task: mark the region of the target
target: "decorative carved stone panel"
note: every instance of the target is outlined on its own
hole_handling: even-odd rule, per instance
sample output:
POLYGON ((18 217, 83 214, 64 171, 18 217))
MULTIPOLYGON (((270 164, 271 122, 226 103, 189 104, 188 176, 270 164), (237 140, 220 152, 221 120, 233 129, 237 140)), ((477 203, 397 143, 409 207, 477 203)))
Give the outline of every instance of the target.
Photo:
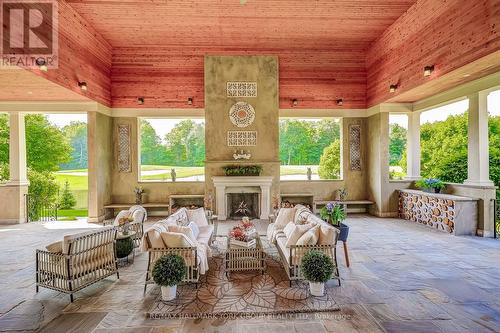
POLYGON ((350 170, 357 171, 361 171, 362 167, 361 166, 361 125, 355 125, 351 124, 349 127, 349 154, 350 170))
POLYGON ((257 131, 228 131, 227 134, 227 145, 230 146, 256 146, 257 144, 257 131))
POLYGON ((242 128, 246 127, 250 125, 254 122, 255 118, 255 111, 253 107, 249 103, 243 102, 237 102, 230 108, 229 113, 229 117, 231 122, 236 126, 242 128))
POLYGON ((131 141, 130 136, 130 125, 126 124, 118 124, 118 138, 117 142, 118 146, 117 152, 118 152, 117 160, 118 164, 118 172, 131 172, 131 149, 130 145, 131 141))
POLYGON ((255 82, 227 82, 227 97, 257 97, 257 83, 255 82))

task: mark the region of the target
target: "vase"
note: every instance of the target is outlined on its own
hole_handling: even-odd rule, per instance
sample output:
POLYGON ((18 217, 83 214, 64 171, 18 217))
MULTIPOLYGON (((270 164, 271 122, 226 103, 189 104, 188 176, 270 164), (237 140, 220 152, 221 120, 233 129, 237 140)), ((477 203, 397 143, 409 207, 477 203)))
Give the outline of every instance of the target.
POLYGON ((324 296, 325 284, 322 282, 313 282, 309 281, 310 291, 312 296, 324 296))
POLYGON ((343 223, 340 223, 340 226, 336 226, 339 230, 340 231, 338 239, 339 241, 346 242, 348 237, 349 231, 349 226, 343 223))
POLYGON ((142 204, 142 192, 141 194, 137 193, 136 192, 136 196, 135 203, 139 205, 142 204))
POLYGON ((165 301, 170 301, 176 298, 176 293, 177 285, 173 285, 175 286, 161 286, 162 300, 165 301))

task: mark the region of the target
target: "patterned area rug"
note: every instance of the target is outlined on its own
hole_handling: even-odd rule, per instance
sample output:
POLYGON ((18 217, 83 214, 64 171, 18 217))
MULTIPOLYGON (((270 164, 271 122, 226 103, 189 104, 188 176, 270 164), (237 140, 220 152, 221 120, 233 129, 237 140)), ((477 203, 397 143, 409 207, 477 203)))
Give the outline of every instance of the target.
POLYGON ((150 291, 157 294, 156 300, 147 314, 149 318, 170 318, 174 317, 193 318, 210 318, 228 316, 266 315, 296 313, 335 311, 340 310, 333 297, 333 291, 335 287, 326 287, 326 294, 320 298, 309 295, 309 287, 307 282, 293 282, 291 288, 285 271, 281 264, 279 256, 274 245, 270 245, 265 237, 261 237, 266 256, 266 270, 264 274, 258 271, 234 272, 226 277, 223 258, 227 241, 226 237, 218 237, 214 243, 213 257, 211 258, 209 271, 201 277, 197 288, 195 284, 180 285, 177 289, 177 298, 169 302, 162 302, 160 288, 156 286, 150 291))

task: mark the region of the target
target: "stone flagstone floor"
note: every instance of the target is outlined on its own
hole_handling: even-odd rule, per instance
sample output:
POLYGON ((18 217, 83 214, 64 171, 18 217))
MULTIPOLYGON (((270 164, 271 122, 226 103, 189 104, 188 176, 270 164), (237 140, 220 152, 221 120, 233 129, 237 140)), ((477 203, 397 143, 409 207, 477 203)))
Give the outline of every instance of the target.
MULTIPOLYGON (((144 315, 158 292, 158 287, 149 287, 150 292, 143 297, 143 282, 147 261, 147 254, 138 254, 133 264, 120 269, 120 280, 111 277, 77 293, 75 302, 70 304, 68 295, 45 289, 36 294, 34 284, 34 250, 60 239, 64 235, 94 226, 81 222, 35 223, 0 227, 0 331, 33 332, 165 332, 356 332, 500 332, 500 240, 471 237, 456 237, 435 231, 397 219, 382 219, 361 215, 349 217, 347 221, 351 228, 349 242, 351 268, 345 266, 341 244, 339 244, 339 261, 343 287, 335 287, 336 299, 341 308, 340 312, 297 315, 289 317, 234 319, 174 319, 156 320, 146 319, 144 315)), ((219 234, 228 228, 221 224, 219 234)))

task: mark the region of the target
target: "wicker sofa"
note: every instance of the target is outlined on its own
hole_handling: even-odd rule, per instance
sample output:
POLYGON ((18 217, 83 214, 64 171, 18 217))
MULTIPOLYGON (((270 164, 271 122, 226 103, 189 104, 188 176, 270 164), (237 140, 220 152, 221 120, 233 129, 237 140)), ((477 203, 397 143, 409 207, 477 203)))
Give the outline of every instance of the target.
POLYGON ((164 220, 159 221, 147 230, 144 234, 141 245, 141 250, 148 252, 149 257, 144 289, 146 293, 147 285, 155 282, 152 279, 152 272, 155 262, 162 256, 168 254, 177 254, 184 258, 187 268, 183 282, 191 282, 198 283, 200 275, 204 274, 208 269, 208 259, 211 255, 211 251, 210 247, 214 234, 213 218, 207 218, 204 208, 200 208, 193 210, 189 210, 185 208, 181 208, 164 220), (192 234, 188 223, 194 223, 200 231, 197 235, 192 234))
POLYGON ((339 230, 320 219, 304 206, 297 205, 292 208, 281 208, 278 213, 274 222, 269 224, 267 231, 268 240, 276 245, 282 262, 291 284, 293 280, 299 280, 304 279, 301 270, 301 262, 305 253, 312 250, 316 250, 322 252, 331 257, 335 265, 332 279, 337 279, 340 286, 340 279, 336 256, 336 246, 339 234, 339 230))
POLYGON ((64 236, 63 241, 57 242, 49 245, 46 250, 36 250, 36 290, 38 293, 40 287, 51 289, 70 294, 70 301, 73 302, 73 294, 78 291, 96 282, 114 274, 119 278, 118 268, 116 258, 115 246, 116 230, 112 227, 105 227, 100 229, 71 235, 64 236))

